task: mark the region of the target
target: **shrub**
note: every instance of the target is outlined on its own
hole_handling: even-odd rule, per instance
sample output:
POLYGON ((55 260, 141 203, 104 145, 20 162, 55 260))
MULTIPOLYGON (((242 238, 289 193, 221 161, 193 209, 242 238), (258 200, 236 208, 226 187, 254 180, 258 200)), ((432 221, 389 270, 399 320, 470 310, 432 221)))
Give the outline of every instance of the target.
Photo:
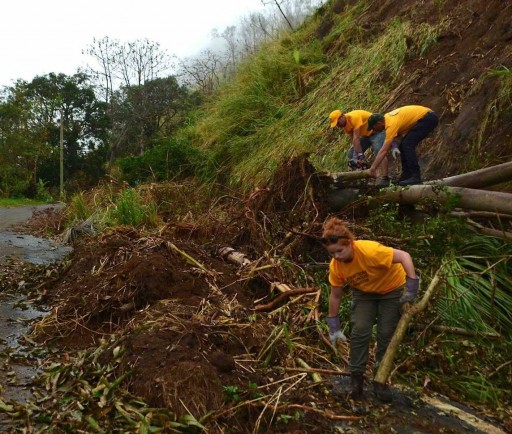
POLYGON ((142 225, 150 227, 156 227, 158 223, 157 207, 155 203, 145 204, 143 199, 140 194, 133 189, 130 188, 125 190, 118 196, 114 207, 111 211, 110 214, 114 224, 121 225, 138 226, 142 225))
POLYGON ((126 157, 122 158, 117 161, 122 173, 124 180, 133 185, 141 183, 148 180, 161 181, 177 178, 186 177, 195 174, 196 168, 201 159, 201 151, 185 142, 180 142, 173 138, 169 138, 167 141, 154 147, 146 151, 144 155, 126 157))

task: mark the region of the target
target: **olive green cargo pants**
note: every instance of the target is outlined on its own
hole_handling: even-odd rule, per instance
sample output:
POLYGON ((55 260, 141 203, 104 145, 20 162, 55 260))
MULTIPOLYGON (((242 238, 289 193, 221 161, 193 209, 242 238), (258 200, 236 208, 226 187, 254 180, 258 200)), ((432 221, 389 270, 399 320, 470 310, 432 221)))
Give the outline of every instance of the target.
POLYGON ((351 374, 364 374, 369 354, 369 346, 372 334, 373 324, 377 324, 377 340, 376 363, 380 362, 394 333, 397 324, 401 316, 399 300, 403 291, 403 287, 400 287, 384 295, 368 293, 353 289, 353 298, 351 312, 351 322, 352 328, 350 346, 350 361, 349 366, 351 374))

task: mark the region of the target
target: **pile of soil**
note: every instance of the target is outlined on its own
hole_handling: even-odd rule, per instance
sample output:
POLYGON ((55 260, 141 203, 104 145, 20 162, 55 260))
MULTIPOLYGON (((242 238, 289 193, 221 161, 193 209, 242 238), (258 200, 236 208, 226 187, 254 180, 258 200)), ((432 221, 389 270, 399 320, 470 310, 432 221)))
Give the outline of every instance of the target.
MULTIPOLYGON (((285 366, 290 364, 288 351, 283 341, 276 342, 264 359, 258 357, 280 322, 278 318, 250 318, 254 305, 253 278, 241 277, 239 268, 213 256, 214 252, 207 252, 187 236, 182 225, 170 225, 159 235, 145 236, 134 228, 120 227, 91 238, 85 238, 77 244, 68 264, 61 268, 57 276, 40 287, 45 304, 52 306, 52 313, 34 329, 38 341, 50 341, 68 352, 96 346, 104 339, 114 339, 113 347, 122 347, 124 355, 118 369, 118 376, 131 372, 126 387, 136 396, 140 396, 151 406, 168 408, 178 415, 191 413, 198 418, 210 412, 219 412, 227 404, 233 404, 226 395, 225 387, 231 387, 243 394, 251 383, 256 387, 268 382, 268 377, 286 379, 284 372, 276 373, 261 365, 285 366)), ((246 416, 236 423, 247 424, 253 417, 257 419, 261 411, 248 408, 240 413, 246 416)), ((297 388, 286 394, 287 401, 304 402, 303 392, 297 388)), ((310 421, 313 432, 325 432, 325 423, 314 415, 310 421)), ((113 351, 109 350, 102 356, 105 364, 112 363, 113 351)), ((215 423, 230 420, 230 414, 215 417, 215 423)), ((263 278, 258 276, 258 286, 261 291, 263 278)), ((261 420, 272 418, 270 413, 261 420)))

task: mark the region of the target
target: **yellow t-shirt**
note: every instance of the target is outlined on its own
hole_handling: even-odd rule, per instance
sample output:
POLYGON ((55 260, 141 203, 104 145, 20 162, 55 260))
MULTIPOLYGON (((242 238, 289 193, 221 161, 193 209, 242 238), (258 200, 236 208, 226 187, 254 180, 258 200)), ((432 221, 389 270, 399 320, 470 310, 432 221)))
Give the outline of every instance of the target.
POLYGON ((368 119, 371 115, 371 113, 367 111, 363 110, 355 110, 344 114, 346 120, 346 124, 344 130, 347 134, 351 135, 355 129, 360 128, 360 136, 366 137, 371 135, 371 131, 368 131, 367 127, 368 125, 368 119))
POLYGON ((414 105, 404 106, 396 109, 384 115, 385 120, 386 142, 391 141, 398 135, 403 135, 409 131, 417 122, 419 120, 425 116, 431 109, 426 107, 414 105))
POLYGON ((365 292, 380 294, 386 294, 399 287, 404 285, 406 281, 406 274, 403 266, 399 263, 392 263, 393 255, 393 248, 385 246, 375 241, 362 240, 358 240, 353 243, 354 249, 354 258, 350 263, 346 263, 332 259, 330 263, 329 272, 329 281, 332 286, 341 287, 346 283, 352 287, 365 292))

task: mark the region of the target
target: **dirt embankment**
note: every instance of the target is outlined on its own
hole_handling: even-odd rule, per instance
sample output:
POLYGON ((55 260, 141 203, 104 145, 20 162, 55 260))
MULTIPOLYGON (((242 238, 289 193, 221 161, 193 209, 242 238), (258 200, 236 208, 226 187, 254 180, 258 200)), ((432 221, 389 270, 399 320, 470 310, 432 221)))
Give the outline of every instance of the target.
POLYGON ((440 126, 432 137, 426 140, 419 148, 422 165, 426 167, 428 178, 435 179, 457 174, 478 167, 484 167, 509 161, 512 156, 512 117, 510 87, 503 93, 500 85, 507 76, 509 84, 512 65, 512 3, 497 0, 433 1, 414 1, 387 0, 373 6, 362 16, 360 23, 368 35, 377 34, 388 26, 392 19, 410 20, 416 26, 425 22, 443 29, 429 44, 426 55, 407 61, 401 71, 397 90, 382 109, 388 110, 404 105, 417 104, 430 107, 440 115, 440 126))

